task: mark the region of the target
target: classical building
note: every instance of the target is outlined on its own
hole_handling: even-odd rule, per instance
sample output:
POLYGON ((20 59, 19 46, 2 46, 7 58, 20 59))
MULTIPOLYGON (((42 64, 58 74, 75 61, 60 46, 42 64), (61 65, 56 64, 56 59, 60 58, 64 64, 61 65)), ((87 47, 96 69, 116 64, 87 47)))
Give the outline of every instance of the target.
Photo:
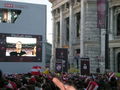
MULTIPOLYGON (((108 0, 108 14, 106 14, 108 17, 108 23, 106 24, 108 28, 107 29, 109 37, 109 42, 108 55, 108 59, 104 58, 107 56, 105 52, 106 49, 105 44, 106 27, 105 29, 101 29, 97 27, 98 20, 97 5, 97 0, 49 0, 52 4, 53 25, 53 39, 52 54, 51 65, 53 69, 55 66, 56 59, 55 56, 55 52, 56 48, 68 48, 69 51, 68 56, 70 65, 71 65, 76 68, 76 62, 75 58, 78 54, 80 58, 81 57, 88 57, 90 62, 90 71, 91 73, 95 73, 98 67, 99 69, 100 67, 100 72, 104 73, 107 70, 118 72, 120 72, 120 24, 120 0, 108 0)), ((78 57, 79 61, 79 67, 80 65, 80 60, 78 57)))

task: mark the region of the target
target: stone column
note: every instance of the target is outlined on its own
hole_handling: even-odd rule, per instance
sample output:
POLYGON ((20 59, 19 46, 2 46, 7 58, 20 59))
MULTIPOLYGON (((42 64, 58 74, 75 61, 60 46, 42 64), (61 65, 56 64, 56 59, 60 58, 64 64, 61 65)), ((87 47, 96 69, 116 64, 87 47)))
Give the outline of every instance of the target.
POLYGON ((64 35, 63 30, 64 32, 63 27, 63 9, 61 5, 60 10, 60 46, 62 49, 63 45, 63 40, 64 42, 63 37, 64 35))
MULTIPOLYGON (((101 55, 103 62, 103 64, 104 66, 105 67, 105 39, 106 29, 101 29, 101 55)), ((105 68, 104 68, 103 71, 104 73, 105 68)))
POLYGON ((81 17, 80 24, 81 22, 81 27, 80 40, 80 48, 81 52, 80 53, 80 57, 84 57, 84 37, 85 23, 85 0, 81 0, 81 17))
MULTIPOLYGON (((110 11, 110 18, 109 22, 110 20, 109 26, 110 30, 109 39, 112 40, 113 40, 113 27, 114 23, 113 18, 114 13, 113 12, 113 8, 111 6, 110 11)), ((110 70, 113 71, 114 71, 114 67, 115 63, 114 65, 115 61, 114 63, 114 57, 113 48, 110 48, 110 70)))
POLYGON ((105 57, 105 37, 106 29, 101 29, 101 56, 105 57))
POLYGON ((73 27, 74 29, 73 22, 73 5, 72 0, 70 0, 70 4, 69 7, 70 5, 69 10, 69 15, 70 13, 69 22, 69 57, 70 67, 70 69, 72 64, 73 58, 73 49, 72 45, 73 39, 73 30, 74 32, 73 27))
POLYGON ((53 38, 52 45, 52 54, 50 64, 50 70, 54 71, 55 65, 55 50, 56 38, 56 31, 55 18, 53 13, 52 12, 53 18, 53 30, 52 28, 53 32, 52 30, 53 35, 52 38, 53 38))
POLYGON ((58 27, 59 29, 58 24, 60 22, 56 22, 55 27, 55 31, 56 35, 54 36, 55 40, 54 44, 55 42, 55 46, 56 48, 59 44, 58 39, 59 38, 58 35, 59 37, 58 32, 58 27))
POLYGON ((110 29, 110 39, 113 39, 113 27, 114 23, 113 18, 113 8, 111 6, 110 13, 110 20, 108 21, 110 21, 109 25, 110 29))
POLYGON ((114 56, 114 51, 112 46, 110 49, 110 69, 111 71, 115 71, 115 67, 114 69, 115 65, 114 56))

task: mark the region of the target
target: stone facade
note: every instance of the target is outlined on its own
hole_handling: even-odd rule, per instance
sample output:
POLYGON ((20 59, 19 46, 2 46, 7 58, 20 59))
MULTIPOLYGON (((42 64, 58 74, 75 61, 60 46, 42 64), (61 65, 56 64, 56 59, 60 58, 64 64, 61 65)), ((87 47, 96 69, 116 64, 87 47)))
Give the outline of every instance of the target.
MULTIPOLYGON (((73 65, 69 67, 75 67, 76 69, 76 63, 74 58, 75 56, 79 54, 80 55, 80 57, 89 57, 90 63, 90 72, 94 74, 99 66, 101 73, 104 73, 106 69, 105 68, 105 36, 106 30, 97 28, 97 0, 49 0, 52 4, 53 26, 53 42, 52 51, 51 66, 52 70, 55 66, 55 60, 56 62, 55 55, 55 49, 58 48, 68 48, 69 52, 68 56, 70 65, 73 65), (80 54, 79 53, 79 49, 80 50, 80 54)), ((119 4, 120 6, 120 0, 111 0, 107 3, 109 3, 109 11, 108 16, 109 20, 108 24, 109 42, 109 53, 110 57, 109 59, 110 67, 108 70, 119 72, 118 69, 120 66, 120 65, 117 64, 120 63, 118 59, 120 59, 118 55, 120 52, 120 39, 118 34, 117 36, 117 32, 119 32, 117 26, 118 28, 117 23, 120 21, 117 21, 118 15, 120 13, 120 9, 119 4)), ((80 59, 79 61, 79 66, 80 64, 80 59)))

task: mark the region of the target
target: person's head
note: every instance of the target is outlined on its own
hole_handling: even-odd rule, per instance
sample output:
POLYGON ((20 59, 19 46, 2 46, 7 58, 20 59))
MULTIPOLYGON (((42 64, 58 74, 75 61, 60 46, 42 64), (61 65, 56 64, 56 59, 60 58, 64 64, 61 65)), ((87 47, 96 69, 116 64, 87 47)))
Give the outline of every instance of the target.
POLYGON ((32 53, 34 55, 36 55, 36 46, 34 46, 32 53))
POLYGON ((22 42, 20 41, 19 40, 16 44, 16 48, 19 49, 23 48, 22 47, 22 42))

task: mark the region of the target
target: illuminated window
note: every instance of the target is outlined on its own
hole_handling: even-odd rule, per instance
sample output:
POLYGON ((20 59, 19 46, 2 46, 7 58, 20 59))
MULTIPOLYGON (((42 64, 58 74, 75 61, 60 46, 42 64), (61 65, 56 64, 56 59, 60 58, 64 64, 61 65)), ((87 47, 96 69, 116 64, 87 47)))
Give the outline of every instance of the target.
POLYGON ((20 14, 21 12, 21 10, 9 9, 0 9, 0 23, 15 23, 15 22, 20 14))

